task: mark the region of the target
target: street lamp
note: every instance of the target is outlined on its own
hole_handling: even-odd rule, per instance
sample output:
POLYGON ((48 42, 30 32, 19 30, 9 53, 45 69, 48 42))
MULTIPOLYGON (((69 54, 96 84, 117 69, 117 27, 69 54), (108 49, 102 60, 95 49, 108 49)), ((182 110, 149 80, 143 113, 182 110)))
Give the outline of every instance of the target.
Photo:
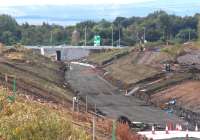
POLYGON ((52 42, 53 44, 53 32, 51 30, 50 34, 51 32, 50 36, 51 34, 50 39, 51 46, 53 46, 52 42))
POLYGON ((191 31, 189 29, 189 42, 191 39, 191 31))
POLYGON ((113 25, 111 26, 112 32, 112 48, 113 46, 113 25))
POLYGON ((146 41, 146 27, 144 27, 144 34, 143 39, 144 37, 144 44, 146 41))
POLYGON ((120 22, 118 26, 119 26, 119 46, 120 48, 121 40, 121 31, 120 22))
POLYGON ((85 47, 87 44, 87 25, 85 28, 85 47))

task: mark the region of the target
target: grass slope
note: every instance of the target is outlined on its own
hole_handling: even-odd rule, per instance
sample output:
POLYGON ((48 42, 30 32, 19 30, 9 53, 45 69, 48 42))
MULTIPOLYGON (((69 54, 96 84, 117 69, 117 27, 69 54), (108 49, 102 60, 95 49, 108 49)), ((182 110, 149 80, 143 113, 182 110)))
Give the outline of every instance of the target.
POLYGON ((117 56, 119 57, 125 54, 128 54, 131 50, 130 48, 127 48, 123 49, 117 49, 109 50, 99 53, 93 53, 88 57, 88 61, 91 62, 95 63, 99 65, 102 65, 107 62, 110 61, 114 60, 117 56))
POLYGON ((7 94, 8 96, 9 91, 5 91, 1 86, 0 89, 0 101, 1 105, 0 116, 0 139, 11 140, 52 140, 89 140, 90 138, 85 131, 72 126, 71 120, 71 116, 65 112, 51 107, 46 104, 42 104, 38 102, 26 100, 25 98, 17 96, 15 103, 9 103, 7 99, 7 94))
POLYGON ((6 73, 9 77, 8 80, 10 84, 11 87, 12 85, 12 77, 15 77, 17 81, 17 85, 18 89, 29 94, 33 94, 37 96, 57 102, 63 101, 67 101, 71 100, 72 95, 71 91, 64 87, 63 88, 64 78, 64 71, 61 69, 65 66, 62 63, 56 62, 51 61, 50 59, 33 52, 34 51, 23 49, 8 49, 3 52, 0 57, 0 77, 1 77, 0 81, 4 83, 4 76, 6 73))

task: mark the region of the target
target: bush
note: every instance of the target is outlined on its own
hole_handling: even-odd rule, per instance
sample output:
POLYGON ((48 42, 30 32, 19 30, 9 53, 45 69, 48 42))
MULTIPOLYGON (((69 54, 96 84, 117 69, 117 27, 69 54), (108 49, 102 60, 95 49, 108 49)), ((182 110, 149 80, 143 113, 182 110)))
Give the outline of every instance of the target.
POLYGON ((179 45, 181 44, 177 44, 175 45, 171 47, 171 46, 167 48, 162 48, 161 51, 166 53, 172 56, 172 57, 176 57, 179 56, 184 53, 184 49, 183 46, 179 45))
POLYGON ((145 140, 145 138, 139 135, 138 135, 132 131, 130 129, 128 124, 126 123, 118 123, 116 131, 117 136, 117 140, 145 140))
POLYGON ((89 140, 89 136, 83 131, 79 129, 73 127, 73 126, 70 120, 70 116, 64 113, 54 109, 52 109, 46 105, 41 104, 36 102, 26 101, 17 97, 17 99, 13 104, 6 102, 5 101, 6 101, 4 96, 0 96, 1 100, 0 101, 4 101, 3 107, 3 109, 0 113, 0 138, 2 138, 8 140, 69 140, 67 139, 76 140, 89 140))

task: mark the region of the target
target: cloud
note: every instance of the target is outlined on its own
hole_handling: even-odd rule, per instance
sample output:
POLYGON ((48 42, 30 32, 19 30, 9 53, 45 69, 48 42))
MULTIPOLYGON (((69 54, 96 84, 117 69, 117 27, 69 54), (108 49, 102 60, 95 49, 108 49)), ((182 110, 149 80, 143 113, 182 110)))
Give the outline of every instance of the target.
POLYGON ((129 4, 140 3, 152 1, 154 0, 0 0, 1 4, 0 7, 4 7, 17 6, 34 5, 67 5, 78 4, 82 5, 95 4, 129 4))
POLYGON ((14 16, 25 16, 26 15, 23 11, 10 7, 1 7, 0 10, 0 14, 6 14, 14 16))

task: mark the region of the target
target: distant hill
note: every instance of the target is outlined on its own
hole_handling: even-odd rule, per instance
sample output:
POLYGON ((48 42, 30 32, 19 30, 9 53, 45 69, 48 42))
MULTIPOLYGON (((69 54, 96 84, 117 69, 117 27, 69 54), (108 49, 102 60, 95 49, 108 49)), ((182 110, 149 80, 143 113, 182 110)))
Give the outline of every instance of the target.
POLYGON ((97 21, 103 18, 108 20, 112 20, 119 16, 129 17, 134 16, 145 16, 150 13, 157 10, 164 10, 171 14, 175 14, 181 16, 192 15, 196 13, 200 13, 199 5, 200 7, 200 1, 196 0, 175 0, 177 1, 171 0, 153 0, 152 2, 140 3, 135 4, 113 5, 72 5, 54 6, 50 5, 40 6, 28 6, 6 7, 0 7, 0 13, 6 13, 11 15, 15 17, 19 23, 28 22, 34 24, 40 24, 44 21, 46 22, 59 24, 64 25, 70 25, 85 20, 93 20, 97 21))

